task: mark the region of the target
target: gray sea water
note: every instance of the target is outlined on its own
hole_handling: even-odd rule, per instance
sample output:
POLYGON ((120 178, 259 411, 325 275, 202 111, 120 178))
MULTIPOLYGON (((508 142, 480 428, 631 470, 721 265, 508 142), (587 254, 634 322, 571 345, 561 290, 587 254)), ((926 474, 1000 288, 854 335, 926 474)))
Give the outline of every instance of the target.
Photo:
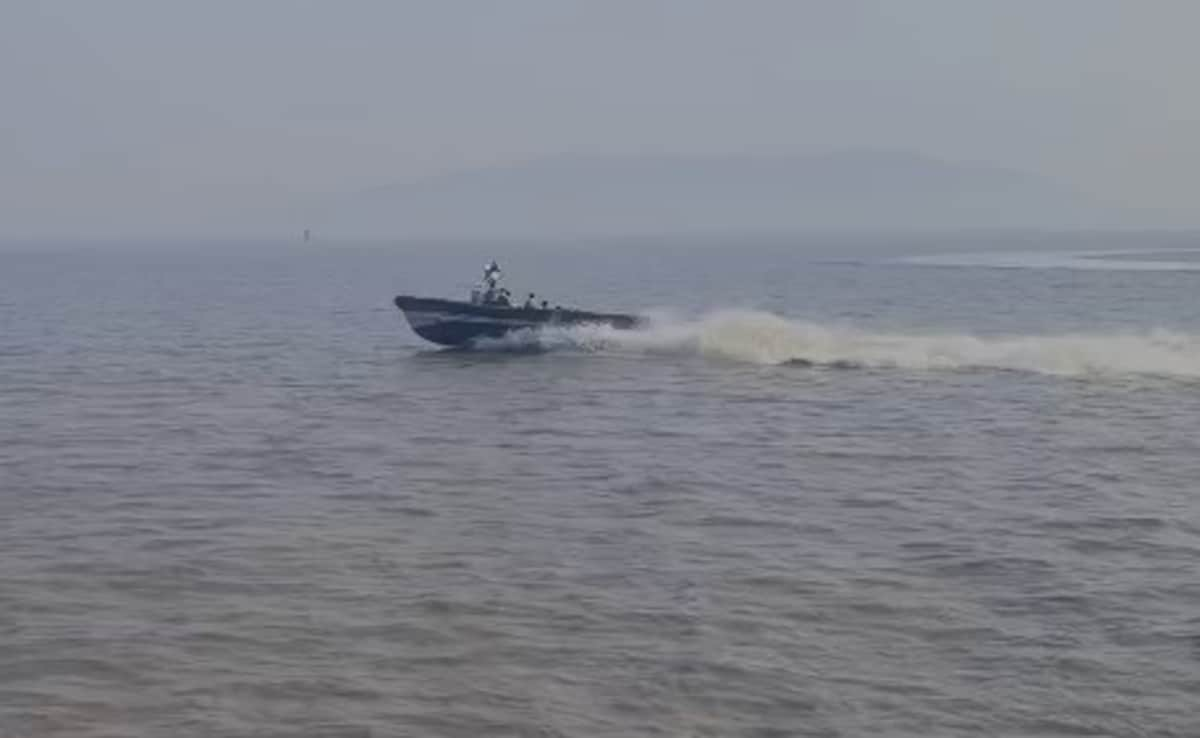
POLYGON ((539 246, 366 244, 14 247, 0 254, 0 736, 1200 736, 1200 266, 1200 241, 1127 235, 1102 239, 829 239, 539 246), (389 301, 394 294, 459 295, 491 257, 502 262, 513 290, 587 308, 648 311, 652 326, 632 334, 586 328, 525 337, 469 352, 439 352, 413 335, 389 301))

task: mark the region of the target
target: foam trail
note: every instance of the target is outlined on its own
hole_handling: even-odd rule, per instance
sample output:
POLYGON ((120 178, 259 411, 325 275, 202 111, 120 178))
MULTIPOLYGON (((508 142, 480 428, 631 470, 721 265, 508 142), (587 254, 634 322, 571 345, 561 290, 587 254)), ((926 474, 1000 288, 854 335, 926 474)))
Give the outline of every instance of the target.
POLYGON ((697 355, 769 365, 804 363, 839 366, 890 367, 914 370, 994 369, 1017 370, 1064 376, 1109 375, 1153 375, 1200 379, 1200 336, 1160 330, 1146 332, 978 337, 966 334, 873 333, 851 328, 788 320, 768 313, 752 311, 718 311, 694 320, 656 319, 642 330, 622 331, 600 326, 550 328, 513 340, 536 343, 543 348, 571 347, 588 350, 697 355))

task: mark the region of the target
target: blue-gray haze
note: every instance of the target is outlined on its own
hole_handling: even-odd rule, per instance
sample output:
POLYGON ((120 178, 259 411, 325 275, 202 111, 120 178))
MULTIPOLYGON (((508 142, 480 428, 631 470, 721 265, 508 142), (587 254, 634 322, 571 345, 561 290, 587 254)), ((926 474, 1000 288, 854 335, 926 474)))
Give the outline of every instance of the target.
POLYGON ((1147 214, 1136 225, 1195 225, 1194 193, 1200 189, 1200 147, 1194 134, 1200 111, 1194 72, 1200 65, 1193 30, 1200 25, 1200 7, 1189 0, 989 0, 860 0, 720 2, 709 0, 519 0, 499 3, 386 0, 213 0, 187 3, 156 0, 4 0, 0 13, 0 238, 225 235, 298 232, 309 209, 370 188, 442 173, 565 153, 580 155, 792 155, 867 147, 916 152, 947 160, 1009 167, 1049 178, 1096 200, 1147 214))
POLYGON ((783 736, 1195 736, 1200 722, 1200 402, 1200 245, 1194 235, 1130 229, 1193 226, 1200 182, 1198 5, 1187 0, 825 0, 516 0, 509 2, 258 0, 0 0, 0 736, 783 736), (549 329, 466 351, 437 351, 414 336, 389 301, 394 294, 461 295, 490 258, 505 265, 514 288, 580 307, 644 312, 641 330, 549 329))

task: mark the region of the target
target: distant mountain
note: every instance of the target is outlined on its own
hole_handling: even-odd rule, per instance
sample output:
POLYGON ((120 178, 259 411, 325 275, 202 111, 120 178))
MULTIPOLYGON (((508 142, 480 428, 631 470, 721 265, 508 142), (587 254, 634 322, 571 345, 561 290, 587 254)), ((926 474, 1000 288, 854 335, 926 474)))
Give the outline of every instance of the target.
POLYGON ((1036 175, 1003 168, 955 163, 910 153, 879 151, 850 151, 814 156, 773 158, 740 156, 687 157, 683 156, 556 156, 503 166, 459 172, 362 192, 330 207, 312 225, 324 236, 408 238, 529 238, 859 229, 1030 228, 1100 228, 1121 224, 1124 215, 1036 175))

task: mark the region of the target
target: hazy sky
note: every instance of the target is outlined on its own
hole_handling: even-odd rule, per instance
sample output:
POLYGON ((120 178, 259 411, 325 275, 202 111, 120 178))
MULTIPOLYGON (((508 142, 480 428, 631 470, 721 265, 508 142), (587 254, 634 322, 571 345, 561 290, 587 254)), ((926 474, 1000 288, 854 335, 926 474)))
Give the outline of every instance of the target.
POLYGON ((943 157, 1009 165, 1049 175, 1117 203, 1164 210, 1164 225, 1198 224, 1193 212, 1200 185, 1200 3, 1193 0, 505 0, 0 0, 0 237, 229 232, 244 216, 455 168, 556 152, 798 153, 862 146, 911 149, 943 157))

